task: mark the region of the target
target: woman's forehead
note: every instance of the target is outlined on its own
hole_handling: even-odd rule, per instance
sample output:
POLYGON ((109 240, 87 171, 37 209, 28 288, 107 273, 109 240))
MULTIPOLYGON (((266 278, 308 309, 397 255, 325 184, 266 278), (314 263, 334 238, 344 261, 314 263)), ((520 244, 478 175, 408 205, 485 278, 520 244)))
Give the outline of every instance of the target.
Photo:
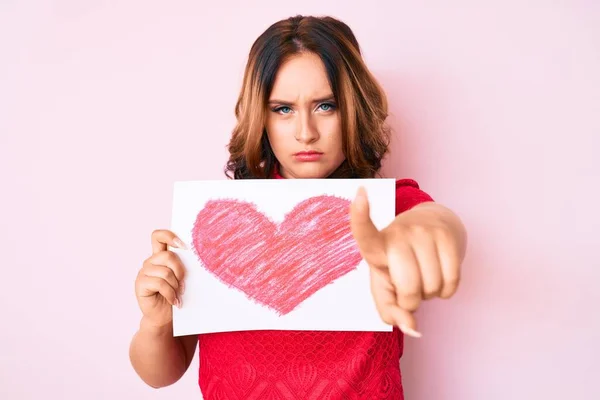
POLYGON ((303 53, 286 61, 278 70, 270 98, 275 99, 284 100, 289 102, 301 99, 323 99, 331 96, 332 92, 330 86, 326 69, 320 58, 316 55, 311 53, 303 53))

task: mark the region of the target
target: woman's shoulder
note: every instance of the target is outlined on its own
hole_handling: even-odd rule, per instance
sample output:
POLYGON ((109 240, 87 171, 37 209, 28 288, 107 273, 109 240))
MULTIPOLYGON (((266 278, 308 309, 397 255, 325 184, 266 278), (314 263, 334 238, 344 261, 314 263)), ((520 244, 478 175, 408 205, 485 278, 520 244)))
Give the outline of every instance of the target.
POLYGON ((415 180, 410 178, 403 178, 401 179, 396 179, 396 214, 399 214, 412 208, 417 205, 425 202, 434 201, 432 197, 420 187, 419 183, 415 180))
POLYGON ((401 179, 396 179, 396 189, 398 190, 399 188, 408 187, 418 189, 420 189, 420 186, 416 180, 408 178, 403 178, 401 179))

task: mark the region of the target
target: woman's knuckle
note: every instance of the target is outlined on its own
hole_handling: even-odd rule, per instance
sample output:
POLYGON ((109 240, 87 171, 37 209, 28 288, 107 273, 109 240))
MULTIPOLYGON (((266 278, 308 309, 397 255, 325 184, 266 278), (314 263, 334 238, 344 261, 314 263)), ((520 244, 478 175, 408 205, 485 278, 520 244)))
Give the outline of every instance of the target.
POLYGON ((403 296, 402 302, 403 308, 405 308, 409 311, 415 311, 418 307, 420 303, 420 296, 419 294, 410 292, 403 296))
POLYGON ((171 264, 176 262, 178 258, 177 259, 177 255, 174 252, 170 251, 165 251, 166 254, 165 257, 167 261, 167 262, 171 263, 171 264))

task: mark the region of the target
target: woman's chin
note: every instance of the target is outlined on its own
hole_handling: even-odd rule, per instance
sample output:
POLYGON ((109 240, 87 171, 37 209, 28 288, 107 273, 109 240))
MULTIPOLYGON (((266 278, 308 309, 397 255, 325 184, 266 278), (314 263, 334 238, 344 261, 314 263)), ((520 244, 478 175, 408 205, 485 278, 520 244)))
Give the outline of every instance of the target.
POLYGON ((329 169, 324 166, 320 165, 316 165, 316 163, 311 165, 306 163, 308 165, 301 165, 297 167, 290 171, 290 178, 301 179, 319 179, 326 178, 330 174, 329 169))

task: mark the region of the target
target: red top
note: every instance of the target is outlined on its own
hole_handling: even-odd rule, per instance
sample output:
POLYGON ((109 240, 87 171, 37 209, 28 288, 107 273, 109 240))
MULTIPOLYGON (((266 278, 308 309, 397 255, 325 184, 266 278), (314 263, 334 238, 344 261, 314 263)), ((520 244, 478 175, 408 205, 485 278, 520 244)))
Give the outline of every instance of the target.
MULTIPOLYGON (((403 334, 395 327, 392 332, 342 332, 320 331, 250 331, 215 333, 199 335, 199 352, 200 360, 199 383, 204 399, 244 399, 248 400, 269 399, 307 399, 403 399, 403 392, 400 368, 400 360, 403 350, 403 334)), ((422 202, 433 201, 431 197, 420 189, 414 180, 405 179, 396 181, 396 215, 422 202)))

